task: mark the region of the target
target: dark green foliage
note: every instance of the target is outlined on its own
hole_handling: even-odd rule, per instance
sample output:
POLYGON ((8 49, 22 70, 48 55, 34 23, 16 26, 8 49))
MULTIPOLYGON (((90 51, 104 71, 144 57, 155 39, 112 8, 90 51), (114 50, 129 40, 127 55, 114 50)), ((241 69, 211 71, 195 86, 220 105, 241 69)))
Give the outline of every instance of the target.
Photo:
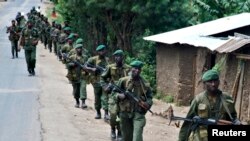
POLYGON ((100 44, 104 44, 108 46, 111 55, 116 49, 123 49, 126 53, 128 63, 133 60, 138 59, 142 61, 146 64, 143 68, 143 72, 142 74, 150 82, 156 94, 156 51, 154 43, 143 40, 143 37, 173 30, 199 23, 219 18, 233 14, 249 11, 249 0, 177 0, 146 0, 148 1, 140 0, 58 0, 58 4, 56 6, 56 10, 62 15, 65 20, 69 20, 74 32, 77 32, 84 40, 84 45, 93 55, 96 47, 100 44))
POLYGON ((195 13, 195 18, 193 22, 195 24, 204 22, 208 21, 213 20, 227 16, 238 14, 244 12, 250 12, 250 1, 248 0, 193 0, 194 9, 196 14, 195 13))

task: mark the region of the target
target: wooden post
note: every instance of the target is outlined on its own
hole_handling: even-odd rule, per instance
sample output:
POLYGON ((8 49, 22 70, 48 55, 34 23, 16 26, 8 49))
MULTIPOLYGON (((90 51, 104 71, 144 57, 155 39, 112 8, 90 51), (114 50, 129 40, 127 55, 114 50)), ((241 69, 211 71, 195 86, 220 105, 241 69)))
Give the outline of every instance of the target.
POLYGON ((240 60, 241 70, 240 78, 239 83, 238 90, 235 103, 235 107, 237 112, 237 117, 240 118, 241 114, 242 98, 243 86, 244 76, 245 66, 245 62, 244 60, 240 60))

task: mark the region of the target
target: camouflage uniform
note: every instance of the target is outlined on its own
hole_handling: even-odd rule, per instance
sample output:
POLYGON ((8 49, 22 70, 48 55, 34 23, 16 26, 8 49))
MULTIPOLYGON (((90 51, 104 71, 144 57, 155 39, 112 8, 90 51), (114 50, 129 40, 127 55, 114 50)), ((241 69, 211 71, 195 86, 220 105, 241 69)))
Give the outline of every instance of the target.
MULTIPOLYGON (((232 98, 226 93, 225 93, 218 89, 219 85, 219 75, 217 71, 212 69, 205 72, 202 77, 202 80, 206 89, 205 91, 195 96, 195 97, 192 102, 188 113, 186 117, 186 118, 191 119, 196 116, 203 119, 208 119, 210 118, 216 120, 216 121, 221 119, 224 120, 228 120, 234 122, 234 124, 240 124, 239 120, 237 118, 237 114, 234 106, 234 102, 232 98)), ((180 130, 179 135, 179 141, 207 141, 208 139, 207 129, 207 125, 200 125, 197 123, 193 123, 185 121, 184 122, 180 130), (192 125, 192 129, 190 128, 192 125)))
MULTIPOLYGON (((130 99, 126 97, 123 100, 119 99, 118 94, 117 97, 116 102, 118 102, 119 106, 120 119, 120 123, 122 134, 123 140, 126 141, 143 141, 143 129, 146 124, 146 122, 145 115, 148 111, 142 108, 136 103, 130 99)), ((149 83, 147 82, 141 76, 139 81, 133 81, 131 76, 127 76, 120 79, 117 85, 122 89, 128 91, 132 92, 135 97, 139 98, 150 106, 150 108, 153 103, 152 100, 152 92, 149 83)))
MULTIPOLYGON (((126 64, 122 64, 124 65, 120 67, 119 68, 115 62, 114 64, 108 65, 106 69, 102 74, 100 80, 100 82, 103 87, 107 87, 108 82, 109 83, 113 83, 116 84, 121 77, 129 76, 128 75, 129 70, 130 72, 130 66, 126 64)), ((115 131, 117 128, 118 132, 118 136, 117 137, 121 136, 120 128, 119 124, 120 123, 116 121, 118 114, 117 104, 115 101, 115 97, 116 97, 115 93, 112 93, 112 95, 110 91, 110 93, 107 93, 108 95, 108 104, 110 116, 111 135, 112 138, 114 138, 116 137, 115 131)))
MULTIPOLYGON (((197 95, 191 104, 190 109, 186 117, 191 119, 195 116, 198 116, 202 118, 211 118, 216 120, 221 119, 227 120, 231 120, 223 105, 223 101, 228 108, 233 119, 236 119, 237 114, 235 109, 234 106, 234 102, 232 98, 229 95, 218 90, 216 98, 209 97, 206 91, 203 92, 197 95)), ((192 132, 191 133, 190 128, 192 124, 189 122, 184 121, 184 122, 180 130, 179 137, 179 141, 207 141, 207 127, 205 126, 200 126, 192 132)))
POLYGON ((76 55, 78 54, 74 54, 68 57, 70 58, 68 59, 66 64, 68 71, 67 77, 72 84, 73 88, 73 95, 76 101, 76 107, 79 107, 79 99, 83 100, 82 101, 82 105, 84 104, 85 106, 85 101, 87 97, 85 96, 81 96, 80 93, 81 82, 84 81, 85 81, 85 79, 88 74, 88 73, 84 71, 81 67, 72 62, 72 61, 76 61, 80 63, 81 64, 85 64, 86 60, 87 62, 87 57, 80 55, 82 56, 76 55))
POLYGON ((20 37, 19 32, 20 32, 20 28, 19 27, 15 25, 16 26, 12 26, 8 27, 6 33, 10 33, 9 35, 9 39, 11 43, 11 49, 12 57, 13 59, 16 55, 16 58, 18 58, 18 41, 20 37))
MULTIPOLYGON (((101 114, 100 110, 102 107, 105 111, 105 115, 109 114, 108 113, 108 97, 106 97, 103 95, 103 91, 100 82, 100 77, 101 73, 97 72, 96 72, 92 74, 91 73, 90 80, 91 84, 93 85, 95 97, 95 108, 97 112, 97 114, 96 119, 97 119, 101 118, 101 114)), ((97 66, 105 68, 109 63, 108 59, 107 57, 103 58, 100 58, 99 55, 98 56, 94 56, 89 58, 87 62, 87 64, 89 64, 94 67, 97 66)))
POLYGON ((34 71, 36 63, 36 46, 38 42, 38 38, 39 38, 38 32, 36 28, 29 28, 27 27, 23 29, 21 35, 24 40, 24 45, 25 55, 27 66, 28 71, 30 74, 31 75, 35 75, 35 71, 34 71))

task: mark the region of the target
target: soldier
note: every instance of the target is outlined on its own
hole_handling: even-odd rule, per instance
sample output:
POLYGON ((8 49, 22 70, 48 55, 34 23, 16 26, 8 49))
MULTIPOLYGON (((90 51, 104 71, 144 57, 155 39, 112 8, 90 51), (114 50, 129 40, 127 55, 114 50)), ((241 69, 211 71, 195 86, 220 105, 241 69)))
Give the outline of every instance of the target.
POLYGON ((76 54, 71 55, 67 61, 66 65, 68 69, 68 73, 67 76, 73 87, 73 95, 75 99, 76 102, 75 107, 78 108, 79 108, 80 104, 79 98, 80 99, 82 100, 82 107, 86 108, 87 107, 85 103, 86 97, 80 97, 80 93, 81 81, 85 81, 84 80, 88 74, 79 64, 80 64, 84 65, 87 60, 87 57, 83 56, 82 53, 82 44, 79 44, 75 46, 76 54), (80 63, 78 64, 76 63, 80 63))
MULTIPOLYGON (((61 53, 62 48, 65 44, 67 42, 67 38, 70 34, 70 28, 68 27, 67 27, 63 28, 63 29, 59 34, 58 40, 57 44, 58 42, 57 47, 57 51, 58 57, 61 62, 62 58, 61 53)), ((73 48, 71 49, 75 51, 75 49, 73 48)))
MULTIPOLYGON (((77 45, 78 44, 83 44, 83 39, 82 38, 78 38, 75 42, 73 46, 77 45)), ((87 49, 83 46, 83 49, 82 50, 84 55, 87 55, 85 56, 90 57, 90 54, 87 49)), ((72 49, 69 53, 70 54, 74 54, 75 52, 76 51, 72 49)))
POLYGON ((39 37, 38 32, 36 28, 33 28, 32 22, 29 20, 27 23, 27 27, 26 27, 22 30, 21 37, 23 47, 25 51, 25 56, 27 65, 28 73, 29 71, 29 76, 34 76, 35 74, 36 56, 36 47, 38 43, 39 39, 38 39, 39 37))
POLYGON ((119 123, 120 122, 116 121, 118 114, 117 104, 115 101, 115 95, 113 92, 111 96, 112 86, 113 82, 114 83, 116 84, 121 77, 127 77, 131 67, 128 65, 124 63, 124 54, 122 50, 116 50, 113 54, 113 55, 115 58, 115 63, 108 65, 106 69, 102 74, 101 77, 100 82, 105 92, 104 94, 108 94, 109 101, 108 99, 110 118, 111 134, 111 138, 114 139, 116 139, 116 128, 117 130, 117 140, 121 140, 122 139, 121 134, 119 123))
POLYGON ((20 29, 16 24, 15 20, 12 20, 12 24, 9 28, 8 26, 7 29, 6 33, 9 33, 9 39, 11 43, 11 47, 12 59, 14 59, 16 55, 16 58, 18 58, 18 41, 20 37, 20 29))
POLYGON ((90 57, 87 62, 87 69, 91 72, 90 81, 93 86, 94 90, 95 98, 95 108, 97 113, 96 114, 95 119, 101 119, 101 108, 103 108, 105 112, 104 119, 106 121, 110 120, 109 119, 108 108, 108 98, 103 95, 103 91, 100 82, 100 76, 103 70, 102 69, 106 67, 109 63, 108 57, 106 57, 107 49, 108 48, 104 45, 99 45, 96 49, 98 55, 96 56, 90 57))
POLYGON ((136 102, 129 98, 126 94, 122 93, 121 92, 117 93, 117 99, 116 99, 119 105, 120 124, 122 133, 123 140, 126 141, 142 141, 143 139, 143 129, 146 123, 145 115, 147 112, 151 107, 153 103, 152 98, 152 92, 150 86, 150 84, 146 82, 146 80, 140 75, 143 64, 141 61, 134 61, 130 63, 131 69, 131 75, 119 79, 118 84, 119 88, 125 90, 126 92, 130 92, 131 95, 140 99, 140 102, 136 102))
MULTIPOLYGON (((73 49, 73 37, 74 36, 70 35, 66 38, 67 43, 63 46, 60 53, 63 54, 67 54, 67 56, 69 52, 71 52, 69 51, 73 49)), ((62 60, 63 62, 66 60, 62 60)))
MULTIPOLYGON (((237 114, 234 105, 233 99, 226 93, 218 89, 220 81, 219 80, 219 76, 217 71, 213 70, 208 70, 203 74, 202 79, 204 85, 205 91, 197 95, 196 95, 191 104, 190 109, 186 117, 191 119, 195 116, 199 116, 201 118, 207 118, 205 119, 211 118, 216 120, 216 121, 220 119, 229 120, 236 124, 240 124, 240 122, 237 118, 237 114)), ((191 132, 190 128, 193 124, 190 122, 184 121, 180 130, 179 135, 179 141, 206 141, 208 140, 207 136, 207 126, 201 125, 199 126, 191 132)))

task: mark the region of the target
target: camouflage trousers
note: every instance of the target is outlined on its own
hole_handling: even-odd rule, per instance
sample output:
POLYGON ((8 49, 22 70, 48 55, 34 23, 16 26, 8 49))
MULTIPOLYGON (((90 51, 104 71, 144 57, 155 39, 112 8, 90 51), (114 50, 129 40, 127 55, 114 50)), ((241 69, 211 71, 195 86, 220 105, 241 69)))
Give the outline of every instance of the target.
POLYGON ((103 90, 100 84, 98 83, 94 83, 96 84, 92 84, 94 89, 95 99, 95 103, 94 103, 95 105, 95 109, 97 110, 101 110, 99 109, 103 108, 103 110, 108 110, 108 98, 107 94, 105 94, 104 95, 103 90))
POLYGON ((25 49, 25 57, 27 65, 28 71, 30 69, 34 69, 36 65, 36 47, 35 47, 31 49, 25 49))
POLYGON ((118 105, 116 101, 116 93, 110 93, 112 94, 108 94, 108 105, 110 116, 110 126, 113 128, 115 128, 116 126, 117 130, 120 130, 120 125, 119 121, 117 121, 119 115, 118 114, 118 105))
POLYGON ((124 112, 120 113, 120 121, 121 131, 123 136, 123 140, 126 141, 143 141, 143 129, 146 124, 146 122, 145 115, 143 115, 139 113, 136 112, 132 113, 131 113, 124 112))
POLYGON ((82 100, 86 100, 87 98, 87 92, 86 87, 87 85, 86 80, 81 80, 80 85, 80 99, 82 100))
POLYGON ((16 57, 14 56, 18 57, 18 40, 15 40, 11 41, 11 49, 12 57, 16 57))
POLYGON ((73 95, 75 99, 79 99, 80 97, 80 89, 81 83, 79 82, 72 82, 73 91, 73 95))

